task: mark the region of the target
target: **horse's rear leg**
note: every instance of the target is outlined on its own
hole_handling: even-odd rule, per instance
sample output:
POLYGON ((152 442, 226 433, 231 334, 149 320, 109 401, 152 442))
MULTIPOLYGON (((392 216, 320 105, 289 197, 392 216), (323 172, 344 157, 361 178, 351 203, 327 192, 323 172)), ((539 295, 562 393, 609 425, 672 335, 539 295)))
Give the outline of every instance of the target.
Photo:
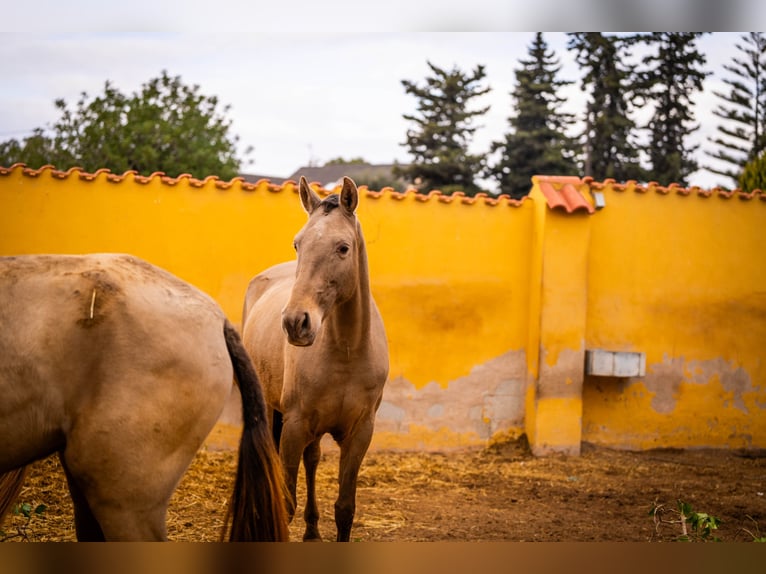
POLYGON ((305 532, 303 538, 304 541, 321 541, 321 536, 318 529, 319 514, 316 497, 316 476, 317 468, 321 455, 321 450, 320 439, 317 439, 308 445, 304 451, 303 456, 306 477, 307 499, 304 514, 304 518, 306 526, 305 532))
POLYGON ((60 454, 59 457, 63 467, 74 507, 74 517, 76 534, 78 541, 96 542, 105 541, 105 537, 97 520, 93 514, 83 492, 72 475, 67 466, 64 456, 60 454))
POLYGON ((350 534, 355 513, 355 504, 358 473, 372 437, 373 429, 373 421, 371 420, 356 426, 355 433, 345 438, 341 443, 341 452, 339 478, 339 494, 335 504, 335 518, 337 530, 337 542, 346 542, 350 541, 350 534))
POLYGON ((128 500, 113 498, 97 498, 90 504, 77 481, 68 474, 67 477, 75 511, 75 526, 78 541, 167 541, 167 532, 165 522, 166 515, 164 507, 146 509, 132 508, 128 500))
POLYGON ((185 467, 181 460, 164 459, 155 453, 145 457, 154 464, 128 466, 121 456, 108 452, 106 445, 98 445, 92 449, 86 449, 90 455, 99 448, 103 455, 98 458, 80 456, 82 450, 72 447, 72 440, 61 458, 64 466, 75 506, 75 517, 78 540, 135 541, 167 541, 166 516, 167 504, 173 492, 177 478, 181 476, 185 467))

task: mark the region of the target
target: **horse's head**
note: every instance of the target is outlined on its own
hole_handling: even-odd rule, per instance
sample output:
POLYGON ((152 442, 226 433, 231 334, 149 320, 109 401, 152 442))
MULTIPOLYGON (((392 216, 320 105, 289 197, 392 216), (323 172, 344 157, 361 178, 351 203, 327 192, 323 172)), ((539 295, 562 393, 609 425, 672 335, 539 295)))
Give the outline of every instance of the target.
POLYGON ((288 302, 282 312, 282 325, 290 344, 298 346, 307 346, 313 343, 325 317, 333 308, 350 300, 356 292, 359 281, 359 237, 355 212, 358 202, 358 191, 354 182, 345 176, 340 194, 331 195, 322 200, 309 186, 305 178, 301 176, 299 187, 300 200, 309 217, 308 221, 295 237, 294 244, 297 254, 296 280, 288 302))

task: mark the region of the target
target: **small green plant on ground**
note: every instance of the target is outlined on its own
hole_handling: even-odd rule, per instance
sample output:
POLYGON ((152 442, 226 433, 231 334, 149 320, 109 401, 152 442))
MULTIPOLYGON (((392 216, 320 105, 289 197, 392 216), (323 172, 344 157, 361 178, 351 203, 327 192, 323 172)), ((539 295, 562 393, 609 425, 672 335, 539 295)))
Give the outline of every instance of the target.
POLYGON ((766 535, 762 535, 759 528, 758 523, 752 517, 748 515, 747 517, 752 523, 752 529, 741 527, 740 531, 750 536, 753 542, 766 543, 766 535))
POLYGON ((680 534, 674 539, 678 541, 695 542, 721 541, 714 533, 721 523, 720 519, 707 513, 697 512, 692 508, 691 504, 678 500, 676 508, 670 508, 663 504, 654 503, 649 513, 653 518, 655 526, 655 535, 660 536, 662 527, 668 525, 680 529, 680 534))
POLYGON ((41 518, 48 507, 44 504, 40 504, 34 507, 29 503, 20 503, 13 506, 12 515, 16 517, 21 517, 20 521, 16 520, 16 533, 9 533, 4 530, 0 529, 0 542, 9 540, 18 539, 24 541, 30 541, 30 537, 29 528, 34 518, 41 518))

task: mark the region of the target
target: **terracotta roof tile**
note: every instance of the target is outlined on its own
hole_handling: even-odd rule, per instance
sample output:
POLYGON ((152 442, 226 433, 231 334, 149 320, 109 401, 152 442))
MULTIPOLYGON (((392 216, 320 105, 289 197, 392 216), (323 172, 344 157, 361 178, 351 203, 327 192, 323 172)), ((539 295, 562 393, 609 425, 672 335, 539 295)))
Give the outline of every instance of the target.
MULTIPOLYGON (((81 167, 72 167, 65 171, 56 169, 53 165, 45 165, 38 169, 33 169, 20 162, 7 168, 0 165, 0 176, 9 175, 15 171, 19 171, 26 177, 37 177, 46 172, 52 177, 61 180, 76 176, 85 181, 93 181, 102 175, 111 183, 119 183, 127 179, 146 186, 156 180, 164 185, 173 186, 185 179, 190 187, 200 188, 210 184, 224 190, 238 187, 244 191, 254 191, 258 189, 266 189, 272 192, 279 192, 289 189, 297 193, 298 187, 297 183, 289 178, 280 184, 275 184, 267 179, 260 179, 254 183, 246 180, 241 176, 234 177, 229 181, 224 181, 215 176, 208 176, 202 180, 193 177, 189 174, 185 173, 174 178, 166 175, 162 172, 155 172, 148 176, 139 175, 134 169, 121 174, 114 174, 108 169, 102 168, 93 173, 86 172, 81 167)), ((492 196, 482 193, 470 197, 459 191, 447 196, 439 190, 431 190, 426 195, 411 188, 399 193, 390 187, 385 187, 378 191, 369 190, 366 185, 360 185, 358 189, 368 197, 375 199, 386 197, 396 200, 402 200, 412 196, 418 202, 436 201, 444 203, 456 203, 466 204, 483 203, 490 206, 504 206, 519 207, 527 198, 516 200, 505 194, 496 196, 492 196)), ((320 194, 327 195, 335 191, 332 189, 325 189, 320 182, 313 181, 309 184, 320 194)))
POLYGON ((403 192, 398 192, 389 187, 384 188, 379 191, 366 190, 366 186, 360 186, 360 191, 363 187, 366 191, 366 196, 377 199, 386 196, 396 200, 404 200, 405 198, 412 197, 417 201, 422 202, 427 202, 433 200, 443 203, 452 203, 456 201, 462 204, 472 204, 480 202, 490 206, 505 205, 515 207, 520 206, 527 198, 520 200, 516 200, 505 194, 493 196, 483 193, 478 193, 474 196, 465 196, 464 192, 458 191, 448 194, 444 194, 440 189, 432 190, 427 193, 421 193, 412 187, 403 192))
MULTIPOLYGON (((718 187, 708 190, 695 187, 685 188, 676 183, 663 187, 656 182, 640 184, 634 181, 618 182, 612 179, 597 181, 590 177, 536 175, 531 179, 539 188, 550 209, 562 210, 567 213, 584 212, 591 214, 595 212, 593 193, 608 189, 618 192, 632 191, 640 194, 655 193, 663 195, 673 193, 683 196, 693 196, 701 198, 716 196, 721 199, 729 200, 735 197, 744 201, 756 199, 766 202, 766 191, 758 190, 746 193, 738 189, 729 191, 718 187)), ((9 167, 0 166, 0 176, 7 176, 20 171, 24 176, 35 178, 46 172, 55 179, 75 177, 85 181, 92 181, 103 176, 108 182, 117 183, 130 179, 144 185, 157 181, 164 185, 174 186, 185 179, 191 187, 199 188, 211 184, 220 190, 239 189, 246 191, 266 190, 277 193, 287 189, 297 192, 297 183, 289 178, 278 185, 267 179, 260 179, 254 183, 246 181, 241 175, 224 182, 215 176, 208 176, 202 180, 194 178, 189 174, 182 174, 175 178, 169 177, 160 171, 144 177, 132 169, 120 175, 103 168, 91 174, 78 167, 72 167, 65 171, 57 170, 53 165, 46 165, 34 170, 19 162, 9 167)), ((481 193, 471 197, 459 191, 448 195, 437 189, 425 194, 411 188, 399 193, 389 186, 377 191, 370 190, 364 185, 359 185, 360 191, 370 198, 377 199, 385 197, 395 200, 403 200, 412 196, 419 202, 437 201, 441 203, 476 204, 517 207, 532 199, 527 197, 517 200, 505 195, 493 196, 481 193)), ((312 187, 320 193, 326 195, 335 191, 323 188, 319 182, 312 182, 312 187)))
POLYGON ((572 213, 576 211, 584 211, 590 214, 594 213, 595 209, 593 205, 577 187, 584 187, 584 183, 579 177, 559 176, 533 176, 533 182, 537 184, 544 197, 550 209, 562 209, 568 213, 572 213))
POLYGON ((657 193, 661 195, 666 195, 673 193, 684 196, 694 196, 702 198, 709 198, 715 195, 721 199, 729 199, 736 197, 745 201, 757 198, 766 202, 766 190, 757 189, 750 192, 745 192, 740 189, 728 190, 718 187, 711 189, 703 189, 697 186, 684 187, 677 183, 672 183, 664 187, 657 182, 651 181, 645 184, 640 184, 633 180, 621 183, 609 178, 601 182, 596 181, 589 177, 585 177, 582 181, 592 189, 600 191, 608 187, 615 191, 623 192, 630 190, 640 194, 657 193))

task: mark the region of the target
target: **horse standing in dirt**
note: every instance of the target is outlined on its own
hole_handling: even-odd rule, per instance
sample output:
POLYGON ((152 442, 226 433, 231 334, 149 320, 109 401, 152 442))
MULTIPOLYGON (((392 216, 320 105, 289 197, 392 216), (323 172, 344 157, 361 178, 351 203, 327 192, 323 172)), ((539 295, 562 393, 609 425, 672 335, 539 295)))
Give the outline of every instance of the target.
POLYGON ((75 524, 78 541, 166 540, 166 507, 181 478, 220 415, 235 377, 242 397, 244 423, 234 490, 224 528, 231 522, 229 540, 286 540, 288 536, 283 473, 266 418, 262 389, 239 336, 218 305, 205 294, 167 272, 129 255, 104 254, 88 256, 25 256, 0 258, 0 521, 21 490, 26 465, 58 452, 74 504, 75 524))
POLYGON ((382 319, 371 294, 365 243, 355 212, 358 202, 358 191, 352 179, 344 178, 341 192, 321 199, 301 176, 299 187, 300 201, 310 218, 294 239, 297 260, 277 265, 256 276, 249 285, 244 306, 243 339, 264 388, 266 402, 276 413, 271 413, 275 439, 278 444, 291 500, 290 516, 294 515, 296 503, 296 483, 301 457, 306 471, 307 497, 304 515, 306 526, 303 540, 320 540, 315 484, 322 435, 329 433, 340 446, 339 494, 335 504, 335 518, 338 541, 349 541, 354 514, 358 472, 371 440, 376 412, 380 403, 389 367, 387 341, 382 319))

